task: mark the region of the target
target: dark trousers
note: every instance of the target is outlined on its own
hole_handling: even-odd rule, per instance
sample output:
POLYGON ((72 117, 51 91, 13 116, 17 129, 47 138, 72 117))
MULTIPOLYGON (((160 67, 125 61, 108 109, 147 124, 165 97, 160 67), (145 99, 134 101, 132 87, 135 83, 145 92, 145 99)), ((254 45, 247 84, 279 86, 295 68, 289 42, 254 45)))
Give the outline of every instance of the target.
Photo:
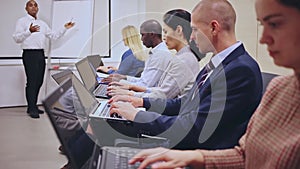
POLYGON ((40 89, 43 83, 45 68, 45 59, 44 50, 40 49, 34 50, 36 49, 24 49, 22 55, 23 63, 25 70, 27 80, 25 89, 26 93, 26 98, 28 107, 27 111, 37 111, 37 100, 40 89))

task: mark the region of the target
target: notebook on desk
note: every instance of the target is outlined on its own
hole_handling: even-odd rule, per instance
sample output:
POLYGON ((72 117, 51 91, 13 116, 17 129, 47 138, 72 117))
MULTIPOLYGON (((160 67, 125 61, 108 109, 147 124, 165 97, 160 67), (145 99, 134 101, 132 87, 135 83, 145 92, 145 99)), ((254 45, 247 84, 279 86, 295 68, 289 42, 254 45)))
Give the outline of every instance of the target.
POLYGON ((75 64, 85 87, 92 93, 97 97, 101 98, 105 98, 107 99, 111 97, 106 94, 107 93, 107 89, 108 85, 106 84, 102 84, 101 81, 103 77, 99 77, 96 72, 92 65, 89 62, 87 58, 87 56, 76 63, 75 64))

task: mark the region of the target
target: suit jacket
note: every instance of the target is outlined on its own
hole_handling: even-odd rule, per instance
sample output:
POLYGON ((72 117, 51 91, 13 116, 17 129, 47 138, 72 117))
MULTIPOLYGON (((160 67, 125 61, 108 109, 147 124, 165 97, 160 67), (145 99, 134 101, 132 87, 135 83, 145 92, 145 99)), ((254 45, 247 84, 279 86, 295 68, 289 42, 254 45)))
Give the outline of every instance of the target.
POLYGON ((198 87, 198 84, 203 73, 203 70, 198 74, 196 82, 191 90, 185 97, 174 99, 144 99, 144 106, 148 111, 139 111, 134 120, 137 124, 137 126, 142 133, 153 135, 157 135, 171 139, 171 147, 182 149, 194 149, 198 148, 207 149, 223 149, 232 147, 238 144, 238 140, 245 132, 248 121, 260 102, 262 95, 262 79, 259 67, 255 60, 246 52, 244 46, 240 44, 230 55, 226 57, 220 65, 214 69, 212 73, 202 86, 198 87))

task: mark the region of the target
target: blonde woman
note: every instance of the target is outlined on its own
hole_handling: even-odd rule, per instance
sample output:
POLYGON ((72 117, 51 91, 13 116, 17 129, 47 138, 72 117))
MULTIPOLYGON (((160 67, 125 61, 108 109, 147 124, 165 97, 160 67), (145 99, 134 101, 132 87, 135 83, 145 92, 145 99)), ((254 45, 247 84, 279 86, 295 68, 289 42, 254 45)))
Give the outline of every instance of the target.
POLYGON ((110 66, 101 66, 97 68, 98 71, 107 73, 109 74, 116 73, 124 75, 135 76, 137 75, 143 70, 144 66, 144 62, 146 58, 146 55, 143 48, 140 37, 139 32, 134 26, 130 25, 126 26, 122 30, 123 41, 125 46, 129 47, 129 49, 123 53, 120 64, 118 69, 114 67, 110 66))

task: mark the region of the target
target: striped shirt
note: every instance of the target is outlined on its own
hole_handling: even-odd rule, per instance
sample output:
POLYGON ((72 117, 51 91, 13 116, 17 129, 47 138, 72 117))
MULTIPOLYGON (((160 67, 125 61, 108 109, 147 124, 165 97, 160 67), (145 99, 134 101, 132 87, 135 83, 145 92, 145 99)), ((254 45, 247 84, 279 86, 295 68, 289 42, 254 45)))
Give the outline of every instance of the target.
POLYGON ((202 151, 205 161, 206 168, 235 168, 258 169, 293 169, 300 168, 300 89, 300 84, 296 76, 282 76, 274 79, 269 85, 260 105, 254 114, 249 123, 246 133, 239 141, 239 145, 232 149, 211 151, 202 151))

